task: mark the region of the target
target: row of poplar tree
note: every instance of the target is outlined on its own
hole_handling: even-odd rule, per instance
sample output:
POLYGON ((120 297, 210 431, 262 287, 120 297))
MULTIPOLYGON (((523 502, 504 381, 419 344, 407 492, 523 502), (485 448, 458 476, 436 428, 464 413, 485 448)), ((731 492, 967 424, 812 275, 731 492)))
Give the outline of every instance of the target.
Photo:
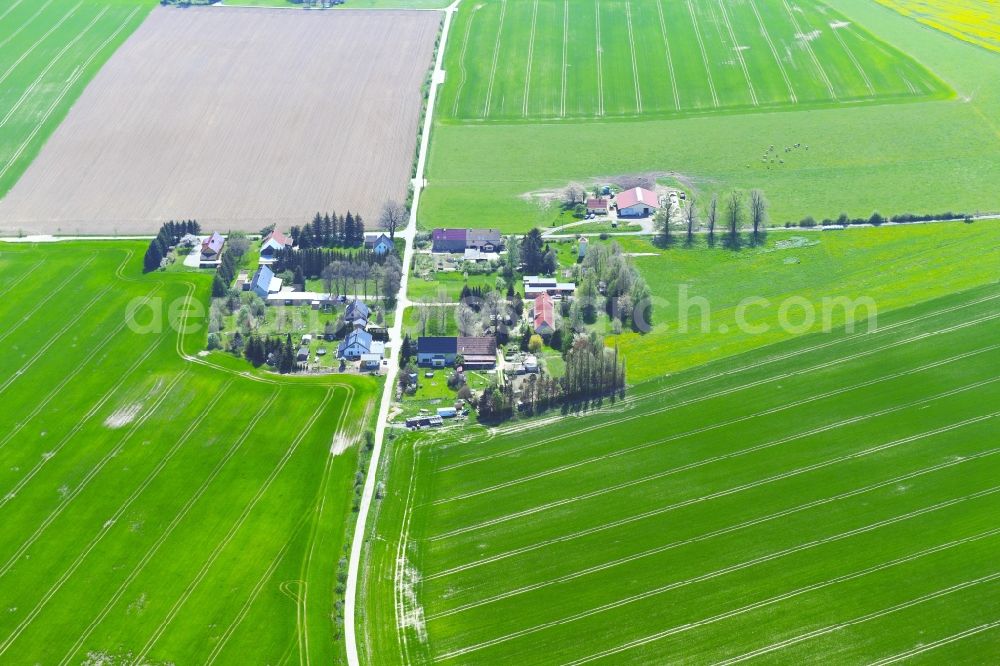
POLYGON ((313 220, 300 227, 294 225, 290 230, 290 235, 299 249, 339 247, 358 247, 364 244, 365 227, 361 215, 354 215, 349 210, 346 215, 342 215, 338 217, 336 213, 321 214, 317 212, 313 220))

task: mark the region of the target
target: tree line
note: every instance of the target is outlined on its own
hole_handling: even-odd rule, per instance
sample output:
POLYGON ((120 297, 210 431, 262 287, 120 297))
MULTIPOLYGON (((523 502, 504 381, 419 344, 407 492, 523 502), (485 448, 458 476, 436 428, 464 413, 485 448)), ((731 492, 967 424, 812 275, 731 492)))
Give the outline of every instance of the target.
POLYGON ((284 248, 276 251, 273 268, 276 273, 287 271, 295 272, 300 271, 306 278, 320 278, 325 268, 335 262, 372 265, 384 263, 389 255, 378 255, 372 251, 349 251, 316 247, 304 249, 298 248, 284 248))
MULTIPOLYGON (((243 356, 255 367, 259 367, 265 363, 271 358, 276 370, 283 374, 295 371, 300 365, 297 361, 297 351, 294 345, 290 333, 283 338, 279 336, 258 336, 251 333, 243 344, 243 356)), ((240 336, 239 331, 233 337, 240 336)))
POLYGON ((841 213, 836 219, 826 218, 820 221, 811 216, 806 216, 797 223, 791 222, 785 224, 786 227, 798 226, 804 228, 812 228, 818 226, 840 226, 845 227, 853 225, 866 225, 879 226, 887 222, 898 223, 908 223, 938 221, 959 220, 972 221, 972 216, 965 213, 956 213, 952 211, 934 214, 898 214, 887 218, 877 211, 867 218, 858 217, 853 219, 846 213, 841 213))
POLYGON ((291 227, 290 234, 296 245, 301 249, 343 247, 360 247, 364 244, 365 227, 361 215, 354 215, 349 210, 346 215, 338 216, 334 213, 321 214, 317 212, 313 220, 300 227, 296 226, 291 227))
POLYGON ((200 225, 196 220, 175 221, 171 220, 161 226, 157 235, 150 243, 144 257, 144 272, 149 272, 160 268, 164 259, 167 255, 169 247, 177 245, 181 238, 188 234, 200 234, 200 225))
MULTIPOLYGON (((753 189, 748 194, 739 190, 732 190, 721 202, 715 193, 702 211, 693 193, 687 200, 685 209, 681 215, 684 229, 685 243, 688 247, 693 244, 695 231, 705 222, 710 246, 715 243, 718 227, 723 241, 734 250, 739 248, 745 225, 749 221, 751 231, 750 240, 752 245, 757 245, 763 240, 769 218, 769 203, 761 190, 753 189)), ((654 226, 657 231, 656 244, 662 247, 669 247, 676 244, 678 231, 673 228, 674 204, 669 200, 654 214, 654 226)))

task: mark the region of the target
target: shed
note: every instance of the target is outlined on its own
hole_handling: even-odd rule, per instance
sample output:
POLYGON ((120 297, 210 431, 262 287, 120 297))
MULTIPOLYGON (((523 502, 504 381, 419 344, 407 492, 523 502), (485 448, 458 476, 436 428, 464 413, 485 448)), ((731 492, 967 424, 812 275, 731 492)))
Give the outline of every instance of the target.
POLYGON ((619 193, 616 198, 616 202, 619 217, 644 217, 653 214, 660 207, 658 199, 656 194, 650 190, 641 187, 637 187, 619 193))

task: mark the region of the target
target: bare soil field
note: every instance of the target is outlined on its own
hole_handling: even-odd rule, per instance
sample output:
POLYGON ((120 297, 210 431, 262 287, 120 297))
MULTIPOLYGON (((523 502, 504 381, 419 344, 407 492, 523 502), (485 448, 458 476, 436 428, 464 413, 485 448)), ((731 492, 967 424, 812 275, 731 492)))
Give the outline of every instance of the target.
POLYGON ((211 8, 157 8, 94 79, 32 165, 0 204, 0 233, 119 234, 154 232, 165 219, 196 218, 209 228, 255 231, 272 222, 285 227, 307 221, 318 210, 359 211, 371 226, 385 198, 406 196, 422 98, 420 89, 429 68, 442 15, 436 12, 288 12, 273 9, 211 8))

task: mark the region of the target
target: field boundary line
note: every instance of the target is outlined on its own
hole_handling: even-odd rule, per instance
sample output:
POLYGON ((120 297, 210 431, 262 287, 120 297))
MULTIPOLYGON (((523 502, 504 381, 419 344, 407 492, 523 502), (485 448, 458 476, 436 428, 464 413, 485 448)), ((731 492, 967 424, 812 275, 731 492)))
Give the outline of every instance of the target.
POLYGON ((461 95, 467 80, 467 70, 465 61, 470 34, 477 10, 473 9, 470 14, 463 40, 459 58, 460 80, 459 84, 457 88, 452 110, 452 117, 458 117, 458 112, 461 95))
POLYGON ((762 33, 776 62, 787 87, 792 104, 798 104, 797 96, 795 92, 791 81, 778 53, 773 41, 763 21, 755 2, 751 1, 749 4, 754 12, 762 33))
POLYGON ((883 571, 943 551, 1000 534, 1000 528, 994 528, 981 533, 941 544, 853 572, 799 588, 777 595, 719 614, 662 631, 565 663, 564 666, 576 666, 643 646, 664 638, 734 617, 821 589, 883 571))
POLYGON ((709 63, 707 54, 695 11, 690 0, 687 0, 686 5, 693 24, 695 37, 698 43, 706 73, 706 78, 713 101, 714 105, 717 109, 720 105, 709 63))
POLYGON ((531 78, 536 29, 537 16, 539 0, 534 0, 531 27, 529 41, 529 48, 526 68, 525 83, 523 98, 522 117, 527 117, 528 113, 530 89, 531 78))
POLYGON ((171 608, 137 655, 134 660, 141 663, 162 636, 194 591, 204 579, 211 567, 242 527, 253 510, 269 489, 272 483, 283 470, 285 466, 321 415, 324 409, 332 398, 335 388, 327 388, 327 394, 287 449, 274 468, 227 533, 211 552, 208 558, 171 608))
MULTIPOLYGON (((2 41, 0 41, 0 47, 4 46, 8 43, 24 30, 29 25, 54 1, 52 0, 47 0, 33 15, 25 20, 14 32, 9 35, 2 41)), ((5 17, 10 10, 9 10, 3 14, 5 17)))
MULTIPOLYGON (((115 336, 125 328, 127 322, 123 322, 113 330, 97 345, 89 350, 89 355, 84 361, 76 365, 72 371, 64 377, 60 383, 53 388, 43 400, 0 440, 0 451, 4 448, 14 436, 18 433, 39 414, 58 393, 97 357, 97 354, 113 340, 115 336)), ((159 290, 157 285, 147 296, 142 303, 146 303, 159 290)))
POLYGON ((488 81, 487 92, 482 118, 488 118, 490 113, 494 85, 496 72, 499 56, 506 10, 507 6, 507 0, 500 0, 501 4, 499 22, 493 55, 492 64, 488 81))
POLYGON ((629 38, 629 43, 633 76, 633 80, 636 96, 637 113, 641 114, 643 110, 640 83, 637 69, 631 7, 631 2, 626 0, 625 6, 626 10, 626 21, 629 38))
MULTIPOLYGON (((708 540, 791 515, 861 495, 925 475, 999 454, 1000 447, 950 460, 865 486, 811 501, 694 536, 672 542, 563 575, 549 581, 524 587, 524 591, 529 591, 560 582, 564 582, 683 546, 708 540)), ((573 533, 550 540, 522 547, 425 576, 424 580, 432 580, 527 553, 553 544, 573 540, 584 533, 573 533)), ((587 533, 595 533, 609 528, 600 526, 583 531, 587 533)))
POLYGON ((732 42, 732 48, 735 53, 745 77, 749 92, 754 106, 759 106, 759 101, 755 90, 744 58, 742 54, 741 46, 737 41, 734 30, 727 11, 725 7, 725 0, 719 0, 719 6, 732 42))
POLYGON ((0 297, 2 297, 26 279, 36 270, 47 261, 47 259, 43 259, 31 267, 31 268, 18 278, 6 286, 4 289, 0 290, 0 297))
MULTIPOLYGON (((938 367, 1000 347, 999 343, 982 350, 977 350, 908 370, 895 373, 787 403, 762 411, 697 428, 629 447, 566 464, 452 497, 435 500, 429 504, 435 506, 472 498, 563 472, 659 446, 666 443, 783 411, 876 384, 938 367)), ((999 376, 965 386, 865 414, 857 415, 805 431, 745 448, 732 451, 696 461, 671 469, 677 473, 715 462, 730 459, 799 439, 857 423, 986 385, 1000 380, 999 376)), ((658 478, 659 473, 644 478, 658 478)))
POLYGON ((47 295, 34 305, 33 309, 23 317, 11 328, 0 335, 0 341, 4 340, 19 329, 24 323, 30 319, 33 314, 41 310, 46 303, 59 293, 80 273, 93 262, 94 256, 92 255, 64 280, 56 287, 50 291, 47 295))
POLYGON ((786 0, 781 0, 783 5, 790 20, 797 33, 798 41, 801 42, 803 48, 809 55, 821 78, 825 84, 832 99, 836 101, 838 98, 830 79, 820 62, 806 34, 802 30, 801 25, 796 18, 792 9, 786 0))
POLYGON ((563 33, 562 56, 561 87, 560 117, 565 117, 566 113, 566 102, 568 82, 568 56, 569 12, 569 0, 564 0, 563 33))
MULTIPOLYGON (((874 662, 872 666, 882 666, 886 664, 892 664, 935 649, 942 646, 1000 627, 1000 619, 974 627, 927 644, 917 646, 906 651, 874 662)), ((1000 573, 985 577, 991 581, 1000 578, 1000 573)), ((989 581, 981 580, 972 582, 976 584, 989 581)), ((964 587, 972 587, 971 583, 964 587)))
POLYGON ((132 570, 129 575, 121 584, 115 593, 60 662, 60 666, 67 666, 92 633, 111 611, 116 603, 121 599, 128 587, 137 578, 195 504, 204 494, 221 471, 243 445, 253 430, 281 392, 281 387, 277 387, 263 406, 252 419, 238 439, 231 445, 224 456, 215 466, 212 471, 172 520, 154 543, 132 570))
POLYGON ((5 381, 0 386, 0 395, 28 370, 64 335, 71 329, 106 295, 116 286, 112 283, 96 294, 86 305, 76 310, 76 314, 44 344, 37 348, 36 352, 5 381))
POLYGON ((17 67, 44 41, 54 32, 60 28, 70 17, 74 15, 82 4, 82 0, 66 13, 62 15, 60 19, 18 57, 0 77, 0 84, 2 84, 17 67))
MULTIPOLYGON (((847 620, 801 634, 714 664, 714 666, 728 666, 759 656, 772 653, 797 644, 853 626, 889 615, 950 594, 1000 579, 1000 571, 937 590, 903 602, 847 620)), ((873 662, 871 666, 893 663, 902 659, 967 636, 1000 625, 999 620, 988 625, 982 625, 930 643, 921 645, 892 657, 873 662)))
POLYGON ((668 70, 670 77, 675 109, 679 111, 680 107, 679 94, 676 79, 675 71, 673 65, 665 19, 662 6, 663 0, 654 0, 657 7, 661 32, 664 44, 668 70))
MULTIPOLYGON (((960 323, 944 329, 922 333, 910 338, 893 342, 887 345, 869 349, 809 367, 768 377, 737 386, 724 389, 639 413, 602 421, 565 433, 537 440, 533 443, 440 467, 438 471, 443 472, 473 464, 520 453, 526 450, 534 449, 556 441, 563 440, 570 436, 616 426, 623 423, 670 411, 677 408, 728 395, 776 381, 793 377, 832 367, 906 344, 937 335, 951 332, 999 318, 999 313, 960 323)), ((645 400, 662 394, 659 390, 643 395, 645 400)), ((663 394, 670 391, 662 389, 663 394)))
POLYGON ((603 76, 603 47, 601 41, 600 2, 600 0, 595 0, 595 26, 596 48, 598 95, 598 109, 597 116, 605 116, 603 76))
POLYGON ((764 563, 871 532, 921 516, 1000 492, 1000 485, 979 492, 941 502, 839 533, 769 553, 696 576, 660 586, 557 619, 516 631, 442 655, 442 660, 476 651, 559 626, 564 626, 573 622, 626 606, 680 588, 714 579, 764 563))
MULTIPOLYGON (((876 453, 1000 416, 1000 411, 971 418, 921 433, 909 436, 840 456, 704 495, 691 498, 620 520, 616 526, 688 506, 730 495, 778 481, 876 453)), ((439 541, 539 513, 551 509, 589 499, 620 489, 617 485, 571 497, 565 498, 455 529, 426 538, 427 541, 439 541)), ((628 484, 618 484, 624 487, 638 483, 629 481, 628 484)))
POLYGON ((186 375, 186 368, 176 375, 155 399, 149 409, 136 420, 115 446, 106 453, 87 473, 79 483, 42 522, 32 535, 17 549, 0 570, 0 578, 7 575, 21 557, 40 537, 44 532, 62 513, 65 509, 89 484, 103 469, 106 464, 116 457, 121 451, 126 443, 139 429, 159 408, 167 397, 186 375))
POLYGON ((5 653, 12 643, 27 629, 66 582, 70 580, 89 555, 101 542, 122 516, 156 479, 171 460, 196 431, 203 421, 210 415, 212 410, 225 394, 227 389, 234 380, 230 379, 202 411, 198 417, 192 420, 188 427, 181 436, 158 461, 142 482, 115 511, 109 519, 105 521, 97 533, 63 573, 42 597, 9 637, 0 646, 0 656, 5 653))
POLYGON ((131 20, 139 11, 141 7, 137 5, 122 23, 88 58, 74 73, 67 81, 61 92, 53 101, 34 128, 0 171, 0 178, 4 177, 9 170, 31 143, 68 93, 86 71, 91 63, 125 28, 131 20))
POLYGON ((839 33, 839 29, 831 27, 831 31, 838 42, 862 78, 872 98, 876 96, 875 90, 870 79, 861 64, 857 59, 853 52, 848 46, 839 33))
POLYGON ((71 48, 107 13, 110 7, 106 5, 89 24, 59 51, 53 58, 14 104, 10 108, 5 116, 0 121, 0 128, 4 127, 13 115, 52 69, 65 54, 71 48))

